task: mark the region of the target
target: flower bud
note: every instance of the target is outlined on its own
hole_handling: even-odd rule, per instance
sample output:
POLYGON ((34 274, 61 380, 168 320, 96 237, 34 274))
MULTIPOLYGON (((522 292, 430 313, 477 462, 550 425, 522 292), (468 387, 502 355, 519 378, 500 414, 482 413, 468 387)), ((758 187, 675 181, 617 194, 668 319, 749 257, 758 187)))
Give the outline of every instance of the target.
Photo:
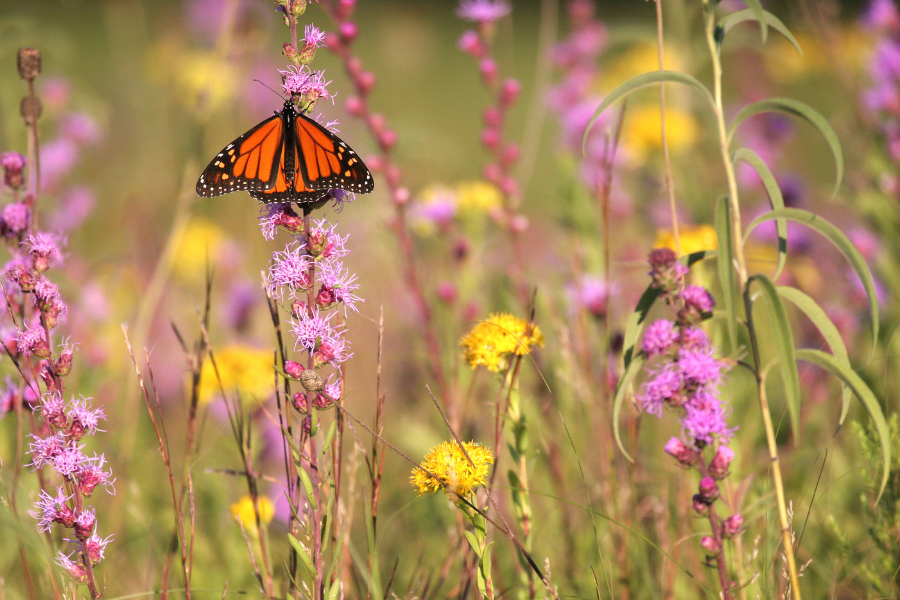
POLYGON ((457 296, 457 291, 455 286, 452 282, 444 281, 438 284, 437 289, 437 295, 440 300, 446 304, 451 305, 455 303, 457 296))
POLYGON ((487 48, 480 36, 473 30, 466 30, 459 39, 457 45, 459 49, 468 54, 474 58, 479 59, 485 56, 487 48))
POLYGON ((318 392, 315 397, 313 403, 316 409, 321 410, 326 410, 332 408, 335 404, 334 400, 322 393, 318 392))
POLYGON ((722 550, 721 543, 710 536, 704 536, 701 540, 700 545, 705 551, 708 557, 713 558, 719 555, 722 550))
POLYGON ((356 117, 360 117, 364 114, 365 110, 365 105, 361 99, 357 96, 350 96, 345 103, 345 108, 349 114, 356 117))
POLYGON ((719 490, 715 479, 707 476, 702 478, 699 485, 699 495, 706 503, 711 503, 719 497, 719 490))
POLYGON ((693 467, 697 458, 697 453, 686 445, 678 438, 672 437, 665 447, 665 452, 677 460, 683 467, 688 468, 693 467))
POLYGON ((723 521, 722 526, 722 534, 727 539, 731 539, 735 537, 740 533, 743 523, 743 518, 739 513, 735 513, 723 521))
POLYGON ((40 99, 36 96, 30 96, 23 98, 23 99, 20 105, 20 113, 26 125, 30 126, 36 124, 42 113, 42 105, 40 99))
POLYGON ((486 85, 491 87, 496 84, 497 72, 497 65, 495 61, 489 58, 483 58, 479 64, 479 70, 483 80, 486 85))
POLYGON ((289 42, 284 42, 282 50, 283 56, 289 61, 293 62, 297 61, 298 55, 297 51, 293 44, 289 42))
POLYGON ((500 91, 499 103, 501 106, 508 107, 516 101, 521 90, 521 85, 518 80, 511 78, 504 81, 500 91))
POLYGON ((708 468, 710 475, 716 479, 722 480, 727 475, 728 469, 734 457, 734 452, 727 446, 721 445, 718 449, 716 454, 710 462, 708 468))
POLYGON ((40 75, 41 71, 41 55, 39 50, 32 48, 19 48, 17 55, 17 64, 19 75, 23 80, 32 81, 40 75))
POLYGON ((0 155, 0 163, 4 170, 4 182, 12 189, 18 189, 24 185, 24 180, 23 171, 26 164, 25 156, 17 152, 8 152, 0 155))
POLYGON ((694 511, 699 515, 697 516, 706 517, 709 515, 709 504, 704 501, 698 493, 692 497, 692 507, 694 511))
POLYGON ((327 309, 333 306, 336 302, 336 297, 333 288, 323 284, 320 288, 316 296, 315 302, 317 307, 321 309, 327 309))
POLYGON ((339 33, 344 42, 351 43, 358 37, 358 27, 355 22, 347 21, 340 24, 339 29, 339 33))
POLYGON ((365 71, 359 74, 357 81, 360 90, 365 94, 369 94, 374 87, 376 83, 376 77, 373 72, 365 71))
POLYGON ((485 125, 489 128, 498 129, 502 123, 503 119, 502 113, 497 107, 487 107, 483 113, 483 120, 485 125))
POLYGON ((92 509, 91 511, 82 511, 75 520, 74 525, 76 536, 81 539, 85 539, 91 536, 93 532, 96 520, 95 514, 92 509))
MULTIPOLYGON (((40 370, 40 376, 45 386, 46 390, 50 393, 58 393, 61 391, 54 375, 52 371, 46 363, 40 370)), ((34 354, 37 354, 36 350, 34 354)))
POLYGON ((498 148, 501 140, 500 133, 496 128, 485 128, 481 134, 481 142, 488 150, 494 151, 498 148))
POLYGON ((292 399, 294 408, 301 414, 308 414, 308 404, 306 394, 302 392, 298 392, 294 394, 292 399))
POLYGON ((285 372, 291 377, 299 380, 301 376, 305 369, 302 365, 296 362, 292 361, 286 361, 284 367, 285 372))

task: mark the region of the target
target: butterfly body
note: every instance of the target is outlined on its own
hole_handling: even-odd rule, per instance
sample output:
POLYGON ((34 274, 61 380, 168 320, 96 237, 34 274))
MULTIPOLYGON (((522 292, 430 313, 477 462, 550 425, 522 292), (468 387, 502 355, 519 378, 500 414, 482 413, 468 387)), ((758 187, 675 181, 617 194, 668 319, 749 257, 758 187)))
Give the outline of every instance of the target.
POLYGON ((370 172, 356 153, 333 133, 315 121, 296 111, 292 102, 287 99, 282 110, 259 124, 235 140, 216 155, 200 176, 196 186, 197 195, 205 197, 213 197, 236 191, 248 191, 252 197, 265 202, 285 202, 312 203, 323 199, 329 191, 336 188, 358 193, 370 193, 374 187, 374 181, 370 172))

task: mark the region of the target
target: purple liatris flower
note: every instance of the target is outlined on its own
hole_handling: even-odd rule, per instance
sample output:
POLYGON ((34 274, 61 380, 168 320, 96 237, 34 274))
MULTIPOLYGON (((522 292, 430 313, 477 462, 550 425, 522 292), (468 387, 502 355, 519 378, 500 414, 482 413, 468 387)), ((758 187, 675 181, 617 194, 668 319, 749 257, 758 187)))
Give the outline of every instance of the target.
POLYGON ((669 351, 679 339, 679 333, 675 328, 673 322, 665 319, 661 319, 656 321, 648 327, 645 333, 643 341, 643 351, 649 357, 668 353, 669 351))
POLYGON ((456 14, 462 19, 482 24, 488 23, 492 23, 510 14, 512 9, 509 3, 505 0, 462 0, 456 10, 456 14))

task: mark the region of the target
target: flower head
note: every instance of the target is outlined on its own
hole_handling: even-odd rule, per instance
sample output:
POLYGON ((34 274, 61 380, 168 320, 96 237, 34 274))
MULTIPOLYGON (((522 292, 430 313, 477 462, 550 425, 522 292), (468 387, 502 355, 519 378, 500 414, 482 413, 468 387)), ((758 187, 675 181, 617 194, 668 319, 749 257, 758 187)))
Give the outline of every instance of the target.
POLYGON ((497 372, 506 367, 510 355, 528 355, 533 347, 543 346, 544 342, 542 334, 537 325, 506 313, 496 313, 477 325, 461 339, 460 343, 464 348, 464 357, 467 363, 474 368, 479 365, 486 366, 490 371, 497 372))
POLYGON ((420 495, 444 490, 448 495, 451 491, 461 496, 465 496, 480 485, 485 485, 490 466, 494 461, 492 450, 475 442, 463 442, 465 454, 456 442, 443 442, 428 453, 420 466, 413 469, 410 479, 413 486, 417 488, 420 495))
POLYGON ((259 523, 264 526, 271 522, 274 516, 275 511, 273 502, 267 496, 258 496, 255 506, 252 497, 248 496, 243 497, 237 502, 231 505, 230 511, 234 519, 239 522, 248 533, 252 536, 258 534, 257 523, 257 514, 259 519, 259 523))
POLYGON ((456 13, 461 19, 482 24, 492 23, 510 14, 512 9, 509 3, 505 0, 462 0, 456 9, 456 13))
POLYGON ((328 91, 326 86, 332 82, 325 80, 324 71, 314 71, 305 65, 298 67, 291 65, 284 71, 279 71, 283 77, 283 82, 282 86, 285 93, 296 99, 302 99, 303 104, 310 107, 320 98, 333 101, 333 97, 328 91))
POLYGON ((215 368, 211 360, 206 360, 202 366, 198 396, 200 402, 204 404, 220 394, 223 388, 227 394, 239 391, 245 398, 264 400, 272 394, 274 357, 270 351, 256 349, 240 345, 231 345, 214 354, 215 368))

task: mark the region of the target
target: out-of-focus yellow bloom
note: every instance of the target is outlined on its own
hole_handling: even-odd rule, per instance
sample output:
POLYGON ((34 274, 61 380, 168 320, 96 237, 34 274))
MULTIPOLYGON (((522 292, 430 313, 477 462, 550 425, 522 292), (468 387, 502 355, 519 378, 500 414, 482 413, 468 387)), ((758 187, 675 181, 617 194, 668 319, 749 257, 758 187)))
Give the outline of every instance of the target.
MULTIPOLYGON (((271 351, 254 349, 246 346, 235 345, 227 347, 214 354, 221 384, 227 394, 239 390, 243 399, 249 402, 267 398, 273 391, 274 378, 273 371, 273 355, 271 351)), ((222 393, 212 362, 207 359, 202 366, 199 388, 199 401, 204 404, 222 393)))
POLYGON ((788 40, 779 34, 770 39, 764 50, 764 63, 767 71, 772 78, 781 83, 789 83, 800 80, 811 75, 831 68, 826 51, 817 39, 803 32, 794 32, 794 36, 803 51, 802 56, 788 40))
POLYGON ((410 479, 412 485, 417 488, 420 496, 429 493, 435 493, 442 490, 449 494, 451 489, 463 497, 480 485, 485 485, 490 466, 495 461, 491 449, 474 442, 464 442, 463 447, 472 461, 471 464, 456 442, 443 442, 428 453, 421 465, 428 473, 417 467, 413 469, 410 479))
POLYGON ((500 191, 495 185, 485 181, 468 181, 458 183, 456 187, 456 191, 458 206, 460 211, 466 213, 485 212, 502 205, 502 196, 500 191))
POLYGON ((498 313, 481 322, 462 338, 460 343, 464 348, 464 358, 473 369, 480 364, 486 367, 491 371, 496 372, 506 368, 510 355, 527 355, 534 346, 543 346, 544 342, 542 334, 537 325, 505 313, 498 313))
MULTIPOLYGON (((679 229, 679 239, 681 254, 682 256, 691 254, 696 252, 717 249, 717 238, 715 230, 712 226, 704 224, 705 225, 683 227, 679 229)), ((669 248, 677 252, 674 235, 671 231, 666 230, 657 232, 656 240, 654 244, 654 248, 669 248)))
POLYGON ((151 75, 159 81, 173 86, 176 98, 186 106, 214 110, 223 105, 234 96, 238 80, 235 69, 225 61, 217 58, 214 52, 187 49, 179 41, 165 40, 153 48, 148 55, 148 65, 151 75))
MULTIPOLYGON (((606 94, 633 77, 652 71, 659 71, 658 51, 655 43, 646 43, 642 42, 635 44, 612 61, 604 70, 600 80, 600 92, 606 94)), ((670 47, 666 46, 663 53, 663 63, 666 70, 683 70, 680 58, 670 47)))
MULTIPOLYGON (((237 502, 231 505, 230 509, 231 513, 235 520, 242 524, 245 531, 251 536, 255 537, 258 533, 253 500, 250 496, 245 496, 237 502)), ((264 526, 271 522, 274 516, 274 505, 268 497, 262 496, 257 497, 260 524, 264 526)))
MULTIPOLYGON (((637 106, 627 111, 621 137, 623 147, 634 160, 643 160, 649 153, 662 149, 661 116, 659 105, 637 106)), ((671 154, 678 154, 691 148, 697 139, 698 125, 691 114, 676 107, 666 107, 666 125, 668 146, 671 154)))
POLYGON ((186 228, 178 246, 172 258, 174 274, 184 281, 191 281, 204 280, 207 265, 213 264, 225 238, 224 232, 214 223, 205 219, 199 218, 191 221, 186 228))

